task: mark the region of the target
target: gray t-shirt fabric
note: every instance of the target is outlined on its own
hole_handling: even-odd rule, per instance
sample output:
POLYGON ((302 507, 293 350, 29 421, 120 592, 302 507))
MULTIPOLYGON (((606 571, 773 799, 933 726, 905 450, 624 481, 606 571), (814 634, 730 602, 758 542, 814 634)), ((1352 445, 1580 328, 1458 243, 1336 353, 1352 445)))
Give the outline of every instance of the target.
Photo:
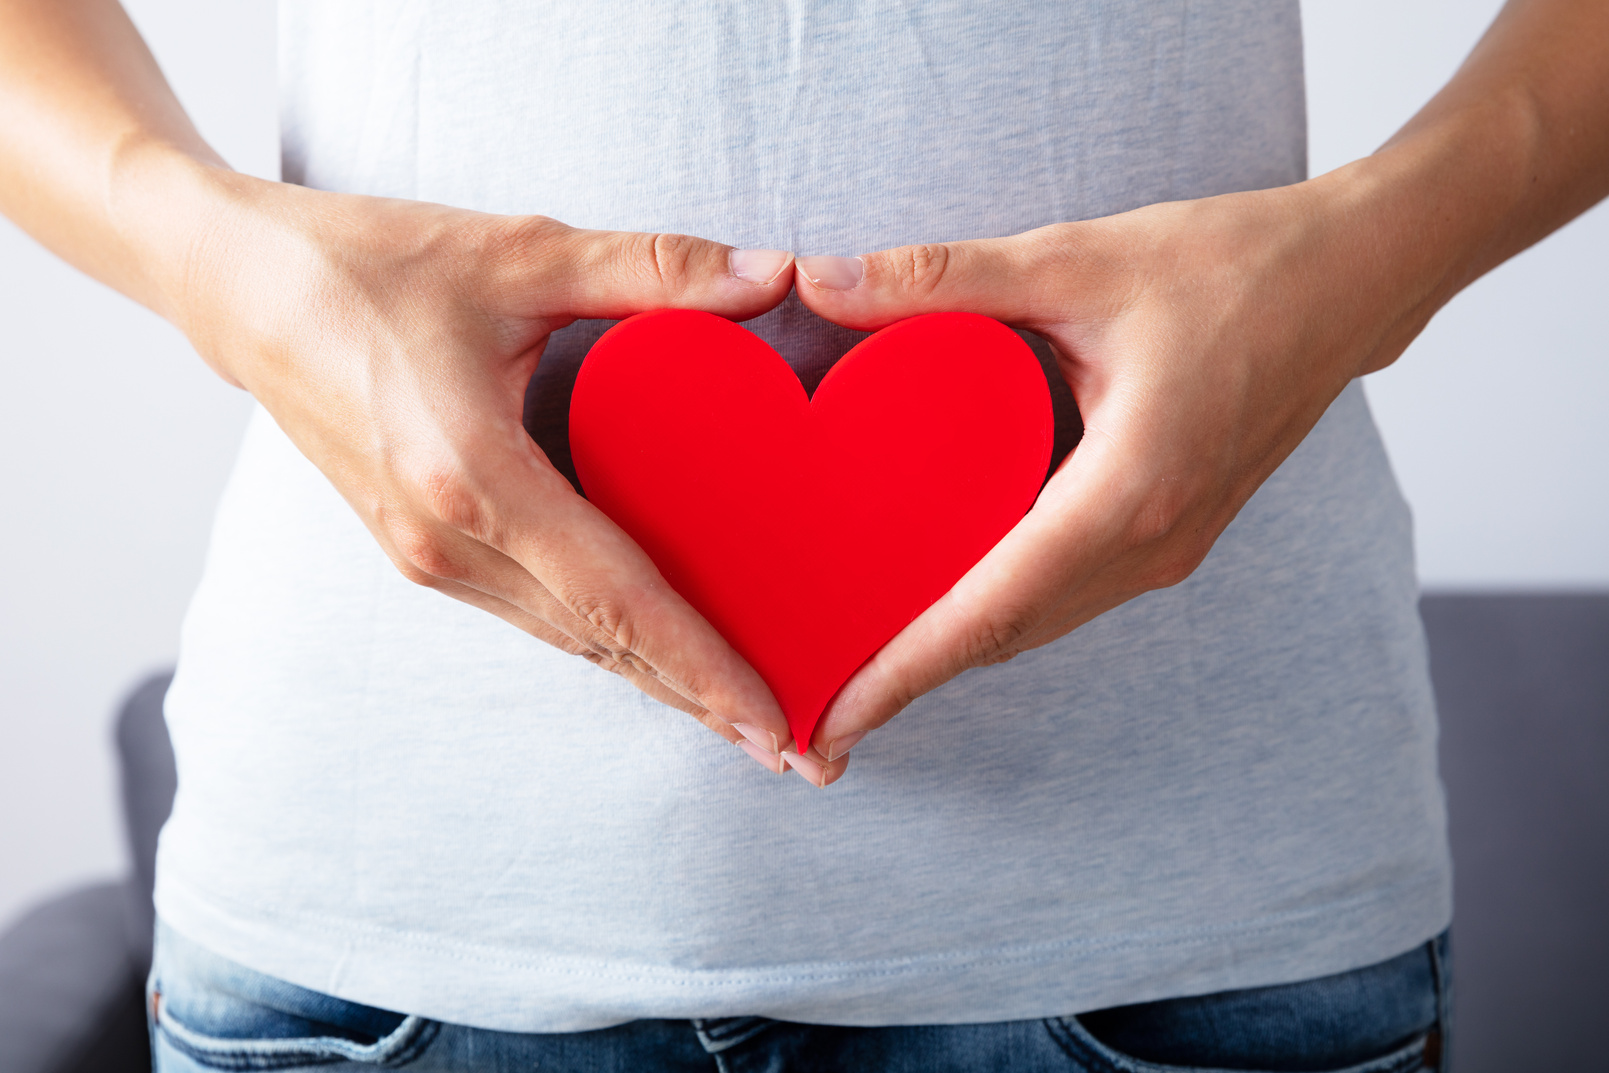
MULTIPOLYGON (((181 777, 173 816, 162 836, 156 903, 166 923, 224 956, 292 982, 376 1006, 506 1031, 577 1031, 640 1017, 754 1015, 848 1025, 988 1021, 1064 1014, 1129 1002, 1297 980, 1381 961, 1437 934, 1450 920, 1450 873, 1409 521, 1359 386, 1353 384, 1238 517, 1190 580, 1136 599, 1051 645, 952 680, 859 745, 846 777, 825 791, 768 774, 708 731, 596 668, 398 575, 342 499, 261 411, 254 417, 222 504, 167 707, 181 777)), ((690 232, 740 246, 848 254, 909 242, 1000 235, 1168 200, 1292 183, 1306 174, 1301 47, 1297 0, 1081 0, 1074 2, 560 3, 282 0, 284 175, 308 186, 555 217, 577 226, 690 232)), ((794 301, 750 323, 813 385, 857 336, 814 319, 794 301)), ((565 392, 598 324, 579 324, 554 337, 527 404, 533 434, 562 454, 565 392)))

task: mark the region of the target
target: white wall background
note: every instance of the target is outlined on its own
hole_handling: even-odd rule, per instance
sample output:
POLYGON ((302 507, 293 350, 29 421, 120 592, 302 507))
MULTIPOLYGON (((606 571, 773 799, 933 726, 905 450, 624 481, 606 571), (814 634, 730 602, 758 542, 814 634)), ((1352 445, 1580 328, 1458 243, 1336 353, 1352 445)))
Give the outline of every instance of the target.
MULTIPOLYGON (((1396 365, 1367 379, 1367 390, 1406 496, 1414 508, 1421 577, 1431 588, 1609 587, 1609 261, 1608 202, 1473 285, 1449 305, 1396 365)), ((1452 74, 1500 5, 1499 0, 1303 0, 1309 92, 1311 170, 1315 175, 1372 151, 1452 74)))
MULTIPOLYGON (((83 878, 116 874, 124 867, 110 736, 110 711, 137 676, 174 658, 179 621, 199 574, 212 512, 244 426, 250 400, 209 373, 178 332, 149 312, 65 266, 0 218, 0 561, 9 567, 0 589, 0 923, 46 892, 83 878)), ((199 128, 237 169, 278 178, 273 0, 125 0, 199 128)))
MULTIPOLYGON (((0 923, 39 896, 70 882, 117 873, 123 863, 108 731, 111 708, 138 673, 172 659, 182 610, 199 573, 209 520, 248 410, 245 397, 213 379, 176 331, 142 309, 79 276, 0 221, 0 479, 5 490, 0 560, 10 568, 0 594, 0 923)), ((1372 377, 1368 389, 1418 525, 1422 574, 1430 587, 1609 587, 1609 233, 1609 209, 1600 209, 1472 287, 1448 308, 1395 368, 1372 377)), ((1497 8, 1497 0, 1306 0, 1313 171, 1327 170, 1377 146, 1451 74, 1497 8)), ((235 166, 265 177, 277 176, 274 111, 274 7, 271 0, 124 0, 201 129, 235 166)))

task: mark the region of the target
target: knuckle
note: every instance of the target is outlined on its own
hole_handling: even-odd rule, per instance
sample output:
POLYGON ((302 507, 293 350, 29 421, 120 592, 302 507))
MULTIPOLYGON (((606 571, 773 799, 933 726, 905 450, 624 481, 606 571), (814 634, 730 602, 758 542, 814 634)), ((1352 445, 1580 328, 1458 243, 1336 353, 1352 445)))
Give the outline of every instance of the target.
POLYGON ((944 243, 923 243, 904 247, 894 251, 891 257, 891 269, 897 283, 910 292, 921 295, 931 294, 941 286, 952 261, 952 250, 944 243))
POLYGON ((1148 589, 1172 587, 1186 580, 1205 559, 1214 544, 1214 533, 1202 521, 1201 509, 1191 506, 1191 495, 1176 482, 1169 481, 1148 497, 1131 519, 1127 535, 1130 548, 1136 553, 1140 564, 1138 580, 1148 589))
POLYGON ((507 265, 524 275, 537 270, 546 263, 557 243, 571 228, 547 216, 528 215, 512 218, 492 218, 473 232, 471 253, 483 264, 507 265))
POLYGON ((403 577, 411 583, 422 587, 435 589, 440 587, 444 579, 435 576, 422 569, 399 553, 391 557, 392 563, 403 577))
POLYGON ((1151 564, 1150 568, 1141 575, 1140 581, 1143 588, 1147 591, 1172 587, 1181 583, 1193 572, 1191 567, 1187 565, 1179 558, 1171 556, 1151 564))
POLYGON ((657 681, 661 680, 661 676, 657 668, 634 653, 630 653, 627 658, 636 671, 645 677, 657 681))
POLYGON ((1014 249, 1028 270, 1062 265, 1073 250, 1077 249, 1081 225, 1076 223, 1058 223, 1044 226, 1019 235, 1014 249))
POLYGON ((511 255, 526 259, 539 254, 572 229, 550 217, 538 215, 528 215, 505 221, 495 232, 490 242, 490 253, 511 255))
POLYGON ((461 579, 466 572, 451 554, 446 544, 439 536, 421 528, 408 527, 393 532, 390 537, 396 550, 393 561, 406 579, 427 587, 437 587, 441 581, 461 579))
POLYGON ((690 236, 672 233, 657 233, 649 238, 648 260, 658 282, 662 285, 673 288, 682 286, 690 279, 692 264, 700 241, 690 236))
POLYGON ((1079 246, 1064 229, 1070 225, 1050 225, 1021 235, 1007 247, 1013 270, 1017 278, 1024 281, 1024 293, 1032 299, 1056 301, 1052 296, 1058 292, 1060 288, 1046 288, 1042 282, 1064 277, 1075 259, 1079 246))
POLYGON ((1027 616, 1013 613, 990 613, 976 620, 965 636, 966 654, 971 665, 986 665, 1004 662, 1018 655, 1020 643, 1027 634, 1027 616))
POLYGON ((1191 533, 1178 535, 1161 548, 1142 578, 1149 588, 1166 588, 1180 584, 1190 577, 1201 564, 1210 550, 1211 542, 1199 534, 1191 533))
POLYGON ((610 601, 599 600, 588 602, 578 609, 580 616, 602 634, 612 640, 618 641, 624 622, 623 612, 610 601))
POLYGON ((510 223, 511 233, 517 237, 527 241, 538 242, 552 238, 571 229, 552 217, 535 214, 518 217, 510 223))
POLYGON ((631 653, 595 635, 590 631, 584 631, 588 634, 576 642, 578 650, 576 654, 604 670, 626 677, 636 670, 632 662, 631 653))
POLYGON ((597 596, 584 596, 573 600, 569 608, 575 615, 590 626, 592 635, 587 640, 616 662, 625 663, 631 655, 629 620, 623 608, 611 598, 597 596))
POLYGON ((902 680, 894 684, 889 690, 887 696, 891 710, 897 713, 903 711, 912 704, 922 695, 922 691, 910 683, 902 680))
POLYGON ((446 525, 463 532, 477 534, 482 533, 485 520, 484 508, 478 497, 474 495, 460 475, 451 469, 431 469, 418 480, 419 493, 424 506, 434 518, 446 525))
POLYGON ((1142 548, 1166 541, 1173 533, 1179 519, 1179 512, 1175 506, 1161 496, 1151 496, 1135 513, 1130 521, 1126 536, 1129 547, 1142 548))
POLYGON ((618 655, 618 663, 625 669, 646 679, 659 680, 659 674, 655 668, 635 652, 623 648, 618 655))

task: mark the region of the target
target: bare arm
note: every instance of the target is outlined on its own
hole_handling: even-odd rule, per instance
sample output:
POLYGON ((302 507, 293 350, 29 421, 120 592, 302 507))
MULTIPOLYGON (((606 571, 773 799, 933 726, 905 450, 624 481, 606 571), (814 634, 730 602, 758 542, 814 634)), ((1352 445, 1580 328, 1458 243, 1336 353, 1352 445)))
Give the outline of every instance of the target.
POLYGON ((1375 154, 1314 180, 1338 190, 1349 187, 1349 200, 1358 205, 1367 238, 1389 254, 1395 274, 1419 298, 1399 327, 1360 371, 1372 372, 1394 360, 1436 311, 1467 285, 1609 196, 1609 6, 1595 0, 1510 0, 1449 84, 1375 154))
POLYGON ((0 0, 0 210, 49 248, 80 269, 174 320, 184 247, 194 241, 200 214, 181 209, 209 173, 228 169, 195 130, 123 9, 113 0, 0 0))
POLYGON ((1142 592, 1179 583, 1193 572, 1248 499, 1298 445, 1351 379, 1394 362, 1440 307, 1467 284, 1609 194, 1609 4, 1601 0, 1512 0, 1455 77, 1405 128, 1372 156, 1308 181, 1283 188, 1159 205, 1099 220, 1057 225, 1006 238, 899 248, 855 259, 802 257, 797 266, 801 299, 818 314, 848 326, 870 329, 929 310, 972 310, 1033 330, 1051 340, 1085 421, 1085 436, 1021 524, 945 596, 870 660, 842 690, 816 730, 815 751, 791 763, 817 785, 840 777, 847 748, 928 691, 968 668, 998 662, 1052 641, 1142 592))
POLYGON ((697 308, 739 319, 773 307, 792 287, 789 254, 739 250, 684 236, 580 231, 542 217, 499 217, 421 203, 315 191, 234 174, 199 137, 116 0, 0 0, 0 208, 52 251, 179 325, 214 370, 252 393, 345 497, 404 576, 499 616, 556 647, 591 660, 690 713, 775 771, 787 724, 764 682, 669 585, 633 541, 574 492, 525 433, 520 420, 524 391, 551 332, 579 318, 610 318, 666 306, 697 308))

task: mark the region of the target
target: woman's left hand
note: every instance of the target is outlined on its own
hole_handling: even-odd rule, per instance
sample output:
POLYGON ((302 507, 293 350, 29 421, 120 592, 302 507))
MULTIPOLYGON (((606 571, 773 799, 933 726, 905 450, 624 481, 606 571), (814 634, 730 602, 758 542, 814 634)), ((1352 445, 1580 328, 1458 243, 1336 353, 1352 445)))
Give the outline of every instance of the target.
POLYGON ((1049 226, 1008 238, 903 247, 855 258, 800 258, 796 284, 807 307, 836 323, 869 331, 913 315, 948 310, 977 312, 1035 333, 1050 341, 1084 420, 1083 439, 1050 480, 1025 518, 943 597, 883 647, 850 679, 826 711, 809 753, 784 755, 808 780, 824 786, 843 773, 849 748, 922 695, 970 668, 1003 661, 1052 641, 1143 592, 1180 583, 1198 566, 1243 505, 1304 438, 1351 378, 1391 363, 1428 318, 1433 285, 1415 280, 1415 257, 1386 258, 1357 224, 1371 184, 1336 173, 1292 187, 1157 205, 1098 220, 1049 226))

